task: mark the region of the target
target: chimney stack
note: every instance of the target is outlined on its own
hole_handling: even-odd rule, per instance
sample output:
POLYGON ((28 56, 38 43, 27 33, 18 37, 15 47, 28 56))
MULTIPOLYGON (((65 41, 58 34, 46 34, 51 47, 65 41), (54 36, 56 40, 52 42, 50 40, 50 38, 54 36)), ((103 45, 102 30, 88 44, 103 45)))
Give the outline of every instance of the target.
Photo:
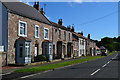
POLYGON ((74 32, 74 28, 73 25, 71 31, 74 32))
POLYGON ((83 32, 79 32, 77 33, 83 36, 83 32))
POLYGON ((83 36, 83 32, 81 32, 82 37, 83 36))
POLYGON ((34 3, 33 7, 37 10, 40 10, 40 7, 39 2, 34 2, 34 3))
POLYGON ((58 24, 62 26, 63 23, 61 18, 60 20, 59 18, 58 23, 58 24))
POLYGON ((88 34, 88 39, 90 39, 90 34, 88 34))
POLYGON ((71 30, 71 32, 74 32, 74 25, 73 23, 71 30))
POLYGON ((45 13, 43 8, 42 7, 40 11, 44 16, 45 13))

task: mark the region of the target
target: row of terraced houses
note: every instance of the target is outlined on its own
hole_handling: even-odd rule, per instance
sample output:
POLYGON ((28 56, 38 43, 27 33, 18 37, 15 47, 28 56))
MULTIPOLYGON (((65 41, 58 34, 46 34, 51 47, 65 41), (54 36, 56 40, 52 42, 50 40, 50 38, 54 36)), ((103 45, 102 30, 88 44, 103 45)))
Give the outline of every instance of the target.
POLYGON ((90 38, 90 34, 88 34, 88 37, 84 37, 82 32, 80 33, 75 32, 74 27, 71 28, 69 27, 64 26, 63 23, 62 19, 58 19, 58 23, 53 22, 47 19, 45 15, 44 14, 43 8, 40 9, 40 7, 39 2, 35 2, 33 6, 33 7, 21 2, 0 2, 0 50, 4 52, 0 54, 2 57, 2 65, 11 64, 19 64, 17 65, 29 64, 35 62, 36 62, 36 57, 41 55, 46 57, 49 61, 51 61, 55 59, 62 59, 76 57, 91 55, 89 56, 95 56, 96 54, 96 43, 92 40, 90 38))

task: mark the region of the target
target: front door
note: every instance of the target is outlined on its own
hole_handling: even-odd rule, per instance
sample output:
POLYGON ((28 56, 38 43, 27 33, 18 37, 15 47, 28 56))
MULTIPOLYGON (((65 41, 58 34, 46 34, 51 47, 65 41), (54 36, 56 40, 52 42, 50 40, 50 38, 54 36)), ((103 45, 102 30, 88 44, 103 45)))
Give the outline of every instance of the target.
POLYGON ((16 60, 16 64, 20 64, 24 63, 24 44, 23 43, 19 43, 18 45, 17 43, 16 51, 16 55, 15 60, 16 58, 15 62, 16 60))

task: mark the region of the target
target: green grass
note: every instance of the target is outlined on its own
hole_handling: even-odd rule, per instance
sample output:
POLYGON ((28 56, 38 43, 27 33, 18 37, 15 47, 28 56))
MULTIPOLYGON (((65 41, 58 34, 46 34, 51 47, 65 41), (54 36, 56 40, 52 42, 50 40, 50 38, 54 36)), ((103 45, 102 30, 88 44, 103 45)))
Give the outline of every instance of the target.
POLYGON ((70 61, 63 62, 54 64, 49 64, 44 66, 34 67, 21 69, 16 70, 15 72, 36 72, 49 70, 57 68, 66 66, 79 63, 92 60, 104 57, 102 56, 93 56, 95 57, 90 57, 83 59, 77 59, 70 61))
POLYGON ((112 53, 111 51, 108 55, 116 54, 116 52, 114 50, 112 53))
MULTIPOLYGON (((86 56, 88 57, 84 59, 75 59, 70 61, 62 62, 54 64, 49 64, 47 65, 34 67, 21 69, 16 70, 15 72, 36 72, 49 70, 57 68, 66 66, 74 64, 81 63, 87 61, 93 60, 105 57, 106 56, 92 56, 94 57, 90 56, 86 56)), ((108 54, 111 55, 115 53, 113 53, 108 54)))

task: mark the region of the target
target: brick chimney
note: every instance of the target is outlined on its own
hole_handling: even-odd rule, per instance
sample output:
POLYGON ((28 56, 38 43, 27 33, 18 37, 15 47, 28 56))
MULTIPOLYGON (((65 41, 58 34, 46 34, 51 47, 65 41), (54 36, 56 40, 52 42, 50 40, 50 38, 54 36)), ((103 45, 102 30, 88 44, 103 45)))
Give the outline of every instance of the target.
POLYGON ((83 35, 83 32, 81 32, 81 35, 83 35))
POLYGON ((61 18, 60 20, 59 18, 58 23, 58 24, 62 26, 63 23, 61 18))
POLYGON ((88 34, 88 39, 90 39, 90 34, 88 34))
POLYGON ((80 33, 83 37, 83 32, 78 32, 79 35, 80 33))
POLYGON ((43 8, 42 7, 40 11, 44 16, 45 13, 43 8))
POLYGON ((40 10, 40 6, 39 2, 34 2, 34 3, 33 7, 37 10, 40 10))
POLYGON ((73 25, 71 31, 74 32, 74 27, 73 25))

